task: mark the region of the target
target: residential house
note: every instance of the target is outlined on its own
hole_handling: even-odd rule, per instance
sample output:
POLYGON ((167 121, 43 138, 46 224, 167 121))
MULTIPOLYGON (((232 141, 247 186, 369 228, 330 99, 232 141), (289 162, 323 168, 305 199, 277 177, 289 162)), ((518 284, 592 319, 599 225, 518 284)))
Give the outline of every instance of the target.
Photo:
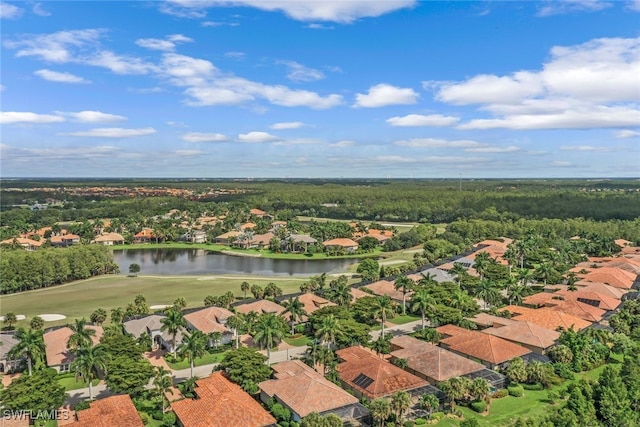
POLYGON ((114 232, 108 233, 103 233, 95 238, 94 241, 96 243, 108 246, 124 244, 124 239, 122 235, 114 232))
POLYGON ((340 362, 337 367, 340 380, 343 386, 352 390, 357 398, 364 397, 371 399, 389 396, 398 391, 407 391, 429 385, 427 381, 400 368, 379 357, 369 349, 358 346, 353 346, 336 351, 340 362))
POLYGON ((43 245, 43 241, 38 241, 27 238, 18 237, 16 238, 11 238, 0 242, 0 245, 16 245, 24 249, 29 251, 33 251, 37 249, 43 245))
POLYGON ((91 402, 89 408, 82 410, 76 412, 77 421, 69 424, 64 424, 68 427, 144 427, 144 423, 128 394, 112 396, 91 402))
POLYGON ((402 359, 406 360, 407 364, 406 371, 428 381, 430 384, 435 385, 450 378, 462 376, 473 372, 484 369, 484 365, 427 342, 407 335, 401 335, 391 339, 392 350, 391 353, 391 361, 402 359))
POLYGON ((407 276, 416 282, 424 279, 428 277, 432 280, 438 283, 449 282, 456 282, 453 276, 448 272, 441 269, 435 268, 430 268, 423 270, 418 273, 407 276))
POLYGON ((5 374, 10 372, 14 370, 20 364, 20 360, 14 360, 9 357, 9 353, 14 346, 18 343, 18 339, 16 339, 14 334, 4 333, 0 333, 0 374, 5 374))
POLYGON ((347 253, 352 253, 356 252, 359 246, 358 243, 348 238, 336 238, 323 242, 323 246, 327 249, 332 249, 341 248, 347 253))
POLYGON ((606 267, 602 267, 593 270, 585 274, 580 274, 582 281, 589 282, 595 282, 604 283, 617 288, 626 289, 631 289, 632 286, 637 278, 637 274, 618 268, 606 267))
POLYGON ((156 242, 159 238, 154 234, 153 230, 149 228, 145 228, 139 232, 134 235, 134 240, 133 238, 134 243, 143 243, 156 242))
POLYGON ((544 354, 551 347, 556 344, 561 334, 554 330, 547 329, 528 321, 521 321, 505 319, 504 325, 495 325, 480 332, 493 335, 521 345, 538 354, 544 354))
POLYGON ((309 246, 313 245, 317 243, 316 239, 308 235, 300 234, 290 234, 283 243, 288 245, 291 241, 291 247, 287 249, 292 252, 299 253, 303 253, 308 252, 309 246))
MULTIPOLYGON (((232 338, 232 332, 225 326, 228 318, 234 315, 232 312, 224 308, 212 306, 202 309, 198 309, 185 314, 184 317, 187 322, 188 329, 193 330, 198 330, 206 334, 209 334, 213 332, 219 332, 223 335, 218 343, 225 344, 231 342, 232 338)), ((213 345, 213 342, 209 342, 209 345, 213 345)))
POLYGON ((284 307, 274 302, 267 300, 263 299, 247 303, 238 305, 234 307, 235 312, 238 313, 246 314, 252 311, 259 314, 268 313, 274 313, 279 315, 285 311, 284 307))
POLYGON ((479 362, 488 368, 493 369, 501 367, 506 363, 517 357, 521 357, 532 352, 529 349, 498 337, 471 330, 464 329, 449 325, 450 327, 446 329, 438 329, 445 336, 440 341, 440 346, 457 354, 479 362))
POLYGON ((219 244, 230 245, 234 242, 235 242, 238 237, 239 236, 243 234, 242 232, 234 230, 227 232, 215 237, 215 243, 219 244))
POLYGON ((272 366, 274 373, 274 378, 260 383, 260 398, 265 403, 272 399, 280 403, 291 411, 293 421, 299 422, 304 417, 314 412, 324 415, 331 413, 335 413, 345 421, 352 419, 360 420, 367 417, 369 412, 364 406, 360 404, 358 399, 333 383, 327 380, 320 374, 299 360, 290 360, 272 366))
POLYGON ((304 305, 304 309, 307 314, 308 315, 312 313, 321 308, 329 306, 335 306, 336 304, 326 299, 316 295, 312 293, 304 293, 298 297, 301 303, 304 305))
POLYGON ((207 239, 207 233, 201 230, 193 229, 183 234, 179 238, 179 240, 185 241, 193 243, 206 243, 207 239))
MULTIPOLYGON (((384 296, 389 296, 393 300, 397 302, 403 302, 403 296, 402 289, 395 289, 394 281, 386 280, 382 279, 364 286, 362 287, 372 291, 375 295, 384 296)), ((413 291, 406 292, 405 299, 408 302, 410 299, 413 291)))
POLYGON ((203 379, 197 380, 195 390, 196 398, 179 400, 171 403, 171 407, 178 418, 178 425, 182 427, 240 426, 245 427, 255 427, 276 426, 276 419, 238 385, 228 380, 222 372, 218 371, 203 379))
POLYGON ((350 289, 350 293, 352 297, 352 302, 353 302, 358 299, 365 297, 371 297, 375 296, 358 288, 352 287, 350 289))
POLYGON ((563 296, 551 294, 545 292, 529 296, 523 300, 527 304, 540 307, 544 306, 551 310, 555 310, 581 318, 590 322, 599 322, 604 317, 606 310, 590 304, 578 301, 577 299, 571 299, 565 300, 563 296))
POLYGON ((508 306, 501 309, 510 312, 512 315, 511 319, 519 321, 528 321, 550 330, 566 330, 572 328, 575 330, 581 330, 591 326, 592 322, 583 319, 561 311, 544 308, 535 309, 519 306, 508 306))
POLYGON ((250 214, 259 218, 265 219, 268 220, 272 220, 274 217, 266 212, 256 208, 249 210, 250 214))
MULTIPOLYGON (((47 366, 55 369, 59 372, 69 372, 71 364, 75 358, 74 354, 67 348, 67 343, 73 332, 68 326, 62 327, 50 330, 44 333, 45 353, 47 366)), ((95 331, 95 335, 91 337, 93 345, 97 345, 103 334, 103 330, 102 326, 88 325, 86 327, 95 331)))
POLYGON ((73 234, 65 234, 63 235, 53 236, 49 238, 51 245, 56 246, 66 247, 71 245, 80 243, 80 236, 73 234))
MULTIPOLYGON (((154 344, 169 351, 173 351, 173 335, 166 331, 162 331, 162 320, 165 316, 154 314, 143 317, 129 320, 123 323, 123 326, 126 332, 138 338, 145 333, 150 336, 154 344)), ((176 347, 182 342, 182 333, 181 331, 176 334, 176 347)))

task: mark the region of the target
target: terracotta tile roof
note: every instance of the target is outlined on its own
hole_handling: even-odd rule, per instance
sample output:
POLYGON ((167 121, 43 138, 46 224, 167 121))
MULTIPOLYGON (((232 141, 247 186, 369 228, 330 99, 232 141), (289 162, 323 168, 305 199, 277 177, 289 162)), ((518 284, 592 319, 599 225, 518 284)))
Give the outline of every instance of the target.
POLYGON ((275 425, 276 421, 261 405, 239 387, 223 376, 222 372, 215 372, 208 377, 197 381, 195 391, 198 399, 186 399, 170 403, 182 426, 187 427, 204 427, 219 426, 258 427, 275 425))
POLYGON ((139 238, 145 238, 143 237, 150 238, 156 238, 155 234, 154 234, 152 229, 147 229, 144 229, 137 233, 136 233, 134 237, 139 238))
POLYGON ((637 277, 637 275, 618 268, 603 267, 594 270, 583 276, 583 281, 605 283, 618 288, 630 289, 637 277))
MULTIPOLYGON (((578 281, 576 284, 578 290, 583 291, 595 292, 599 294, 613 298, 617 300, 621 300, 622 296, 626 294, 629 291, 622 289, 613 287, 603 283, 596 282, 592 282, 578 281)), ((553 289, 558 291, 563 290, 568 290, 568 285, 548 285, 546 289, 553 289)))
POLYGON ((38 247, 42 246, 43 242, 41 241, 36 241, 28 238, 24 238, 19 237, 15 238, 11 238, 0 242, 0 244, 6 244, 11 245, 15 242, 22 246, 29 246, 38 247))
POLYGON ((436 332, 437 330, 441 335, 450 336, 457 336, 465 334, 469 332, 470 332, 470 330, 453 325, 449 324, 448 325, 444 325, 436 328, 436 332))
POLYGON ((323 244, 325 247, 330 246, 339 246, 347 248, 351 248, 353 247, 357 248, 359 246, 358 243, 348 238, 339 238, 335 239, 332 239, 324 242, 323 244))
POLYGON ((454 353, 445 349, 412 337, 404 335, 392 338, 391 341, 393 347, 398 348, 390 353, 395 358, 407 360, 407 366, 412 370, 436 382, 446 381, 451 378, 464 375, 484 369, 484 365, 454 353))
POLYGON ((605 310, 577 301, 562 301, 554 300, 554 305, 547 307, 551 310, 554 310, 569 314, 591 322, 599 322, 603 317, 606 312, 605 310))
POLYGON ((265 381, 259 384, 259 388, 270 397, 275 397, 302 418, 312 412, 320 413, 353 404, 358 403, 358 399, 333 383, 327 380, 320 374, 299 360, 292 360, 271 366, 275 371, 274 375, 276 379, 265 381))
POLYGON ((226 333, 230 332, 226 326, 224 325, 229 317, 233 316, 232 312, 224 308, 218 307, 209 307, 187 314, 183 317, 194 327, 204 333, 219 332, 226 333))
POLYGON ((544 328, 554 330, 558 330, 558 328, 567 329, 572 327, 576 330, 580 330, 589 326, 593 323, 582 318, 556 310, 545 307, 538 309, 531 309, 526 312, 521 312, 512 317, 512 320, 521 321, 528 321, 544 328))
POLYGON ((373 295, 361 290, 357 288, 352 288, 350 289, 350 293, 352 296, 354 301, 360 298, 373 296, 373 295))
POLYGON ((225 239, 234 238, 244 233, 234 230, 230 230, 232 231, 227 232, 215 237, 217 239, 225 239))
POLYGON ((254 208, 249 211, 251 215, 262 216, 266 214, 266 212, 256 208, 254 208))
POLYGON ((399 368, 380 358, 369 350, 358 346, 338 350, 336 353, 343 362, 338 364, 337 369, 341 380, 354 390, 358 390, 370 399, 387 396, 401 390, 411 390, 428 384, 426 381, 399 368))
POLYGON ((129 395, 117 395, 98 400, 91 402, 89 408, 75 413, 78 421, 66 425, 70 427, 145 427, 129 395))
POLYGON ((605 264, 607 267, 618 268, 626 271, 636 275, 640 274, 640 260, 637 260, 623 257, 619 257, 605 264))
MULTIPOLYGON (((74 356, 67 348, 67 343, 73 331, 67 326, 47 332, 43 336, 46 349, 46 362, 49 367, 70 363, 74 360, 74 356)), ((92 329, 97 333, 91 338, 94 345, 98 344, 103 334, 103 328, 99 326, 88 325, 87 328, 92 329)))
POLYGON ((452 350, 490 363, 495 365, 500 364, 529 353, 529 350, 519 345, 498 337, 474 331, 469 331, 468 333, 443 339, 440 343, 445 345, 452 350))
MULTIPOLYGON (((398 301, 402 301, 403 295, 401 289, 397 290, 394 287, 394 282, 386 280, 380 280, 364 286, 364 288, 371 290, 374 294, 383 296, 384 295, 388 296, 394 300, 398 301)), ((413 293, 414 292, 407 292, 405 299, 408 301, 413 293)))
POLYGON ((617 239, 613 242, 617 245, 621 247, 632 246, 633 242, 623 239, 617 239))
POLYGON ((563 296, 565 300, 576 300, 584 303, 586 300, 593 301, 598 301, 598 307, 607 310, 615 310, 621 303, 620 299, 594 291, 578 289, 577 291, 560 290, 555 293, 557 295, 563 296))
POLYGON ((485 313, 482 312, 468 319, 475 323, 481 327, 489 327, 496 326, 494 327, 504 326, 509 324, 513 322, 513 320, 506 318, 485 313))
POLYGON ((636 254, 640 254, 640 247, 636 246, 626 246, 628 247, 623 247, 620 253, 623 254, 627 255, 636 254))
POLYGON ((239 305, 235 307, 235 312, 246 314, 252 311, 260 314, 263 313, 274 313, 279 314, 286 310, 284 307, 274 302, 265 299, 239 305))
POLYGON ((524 321, 518 321, 506 326, 490 328, 482 330, 481 332, 503 338, 507 340, 521 344, 528 345, 542 349, 545 349, 553 345, 559 339, 560 333, 556 331, 547 329, 530 322, 524 321))
POLYGON ((243 230, 252 229, 256 227, 257 226, 255 223, 249 222, 241 225, 240 228, 243 230))
POLYGON ((489 240, 484 240, 475 244, 473 248, 476 248, 480 246, 492 246, 503 247, 506 249, 509 244, 513 241, 512 239, 504 238, 503 241, 495 240, 487 239, 489 240))
POLYGON ((99 243, 104 242, 110 242, 108 241, 118 242, 116 241, 124 242, 124 239, 122 235, 118 233, 112 232, 110 233, 103 233, 102 235, 98 236, 94 239, 94 241, 99 243))
POLYGON ((310 314, 319 309, 328 306, 335 306, 336 304, 324 298, 318 296, 312 293, 306 293, 299 296, 299 300, 304 305, 304 309, 307 314, 310 314))

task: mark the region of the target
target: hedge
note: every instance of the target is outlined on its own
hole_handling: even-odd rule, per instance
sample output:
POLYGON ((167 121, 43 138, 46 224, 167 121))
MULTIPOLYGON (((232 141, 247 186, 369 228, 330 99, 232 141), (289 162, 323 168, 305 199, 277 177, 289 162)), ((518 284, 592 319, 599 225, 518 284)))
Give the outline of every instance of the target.
POLYGON ((518 386, 510 386, 508 387, 508 391, 509 395, 516 397, 522 397, 524 394, 524 388, 520 385, 516 385, 518 386))
POLYGON ((474 401, 470 403, 470 408, 476 412, 481 413, 485 412, 487 408, 487 403, 481 400, 479 401, 474 401))

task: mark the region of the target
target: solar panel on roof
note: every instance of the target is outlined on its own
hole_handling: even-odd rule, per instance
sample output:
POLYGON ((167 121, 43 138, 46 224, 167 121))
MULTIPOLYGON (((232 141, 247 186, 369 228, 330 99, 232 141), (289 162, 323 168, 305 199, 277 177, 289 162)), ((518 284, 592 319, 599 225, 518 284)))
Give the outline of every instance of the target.
POLYGON ((370 378, 364 374, 359 374, 353 381, 354 384, 364 389, 365 389, 370 385, 373 383, 373 379, 370 378))

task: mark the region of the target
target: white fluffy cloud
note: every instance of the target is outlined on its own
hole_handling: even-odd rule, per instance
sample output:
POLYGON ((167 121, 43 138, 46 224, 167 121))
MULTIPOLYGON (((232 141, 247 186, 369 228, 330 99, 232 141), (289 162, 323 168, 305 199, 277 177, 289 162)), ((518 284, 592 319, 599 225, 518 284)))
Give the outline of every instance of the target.
POLYGON ((131 128, 96 128, 85 131, 80 131, 60 134, 65 136, 86 137, 116 138, 135 137, 144 136, 157 133, 155 129, 151 127, 147 127, 145 128, 139 128, 135 129, 131 128))
POLYGON ((344 148, 353 146, 357 145, 355 141, 347 140, 343 140, 328 145, 339 148, 344 148))
POLYGON ((191 142, 219 142, 228 141, 228 139, 225 135, 218 133, 205 133, 191 132, 183 135, 182 138, 184 141, 191 142))
POLYGON ((522 129, 559 129, 563 128, 580 129, 607 127, 631 127, 640 125, 640 112, 636 104, 640 98, 640 86, 637 79, 640 74, 640 38, 603 38, 572 46, 557 46, 551 49, 551 59, 538 71, 519 71, 507 76, 479 75, 462 82, 423 82, 426 89, 437 87, 436 99, 442 102, 458 105, 480 104, 480 109, 490 113, 493 117, 476 119, 460 125, 459 129, 486 129, 499 128, 522 129))
POLYGON ((171 0, 170 2, 184 10, 183 13, 201 11, 207 7, 226 6, 247 6, 269 11, 280 11, 293 19, 303 21, 327 21, 343 23, 349 23, 364 17, 376 17, 397 10, 414 6, 417 2, 413 0, 341 0, 327 1, 319 0, 301 1, 279 0, 202 0, 198 1, 188 0, 171 0))
POLYGON ((639 131, 627 130, 620 130, 613 133, 616 138, 622 139, 627 138, 632 138, 640 136, 640 132, 639 131))
POLYGON ((254 131, 246 134, 238 134, 238 140, 242 142, 254 143, 258 143, 271 142, 280 140, 280 138, 265 132, 254 131))
POLYGON ((410 114, 402 117, 398 116, 392 117, 386 120, 391 126, 402 127, 417 127, 421 126, 430 127, 437 127, 450 126, 458 122, 460 118, 449 116, 445 116, 437 114, 433 115, 428 115, 410 114))
POLYGON ((8 40, 4 42, 4 46, 11 49, 18 49, 16 56, 20 57, 27 56, 32 56, 49 62, 60 63, 69 62, 73 60, 76 52, 96 44, 102 32, 101 30, 93 29, 82 30, 62 31, 50 34, 28 35, 21 36, 20 40, 8 40))
POLYGON ((279 130, 284 129, 296 129, 304 126, 304 122, 281 122, 279 123, 275 123, 270 126, 271 129, 279 130))
POLYGON ((356 100, 353 106, 371 108, 393 105, 399 105, 414 104, 417 102, 418 94, 411 88, 401 88, 386 84, 378 84, 370 88, 367 94, 356 93, 356 100))
POLYGON ((42 69, 34 72, 34 74, 40 77, 45 80, 55 82, 65 83, 80 84, 84 84, 91 83, 91 81, 67 72, 58 72, 46 69, 42 69))
POLYGON ((139 39, 135 42, 138 46, 152 50, 171 51, 175 49, 177 43, 192 42, 192 39, 181 34, 174 34, 166 37, 166 39, 148 38, 139 39))
POLYGON ((31 112, 0 112, 0 123, 3 124, 29 123, 34 124, 41 124, 63 122, 65 121, 64 117, 57 115, 43 114, 39 114, 31 112))
POLYGON ((76 113, 56 112, 58 114, 69 117, 75 121, 86 123, 110 123, 124 121, 128 120, 124 116, 105 113, 99 111, 85 110, 86 111, 74 112, 76 113))
POLYGON ((15 5, 4 2, 0 2, 0 19, 15 19, 19 18, 22 14, 23 10, 15 5))
POLYGON ((574 12, 584 12, 599 11, 610 7, 613 5, 611 2, 603 0, 563 0, 561 1, 555 0, 540 2, 540 8, 538 12, 538 16, 548 16, 571 13, 574 12))
POLYGON ((584 145, 579 145, 577 146, 561 146, 560 149, 562 151, 574 151, 591 152, 595 151, 600 152, 604 152, 611 151, 611 147, 603 147, 584 145))
POLYGON ((294 82, 308 82, 320 80, 325 78, 325 75, 319 70, 308 67, 302 64, 298 63, 294 61, 279 61, 279 63, 287 66, 289 70, 287 77, 290 80, 294 82))

